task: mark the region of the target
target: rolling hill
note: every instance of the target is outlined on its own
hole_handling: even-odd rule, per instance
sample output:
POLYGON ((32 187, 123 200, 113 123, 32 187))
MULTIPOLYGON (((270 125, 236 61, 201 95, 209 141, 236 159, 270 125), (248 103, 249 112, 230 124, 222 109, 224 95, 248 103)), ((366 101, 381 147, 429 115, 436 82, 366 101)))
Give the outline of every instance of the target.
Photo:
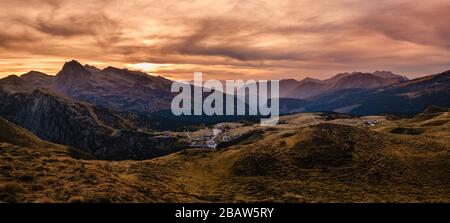
MULTIPOLYGON (((63 150, 23 144, 19 145, 12 141, 0 142, 0 200, 11 202, 448 202, 450 198, 450 165, 448 131, 442 128, 445 124, 433 123, 423 135, 414 135, 391 133, 392 128, 413 124, 422 125, 432 120, 449 120, 444 111, 430 118, 428 111, 412 119, 390 120, 385 119, 373 127, 364 127, 364 118, 338 117, 334 119, 324 118, 327 114, 300 114, 283 117, 284 124, 275 127, 239 126, 231 127, 230 131, 245 132, 256 135, 218 150, 200 149, 190 149, 159 158, 143 161, 99 161, 73 158, 63 150)), ((16 131, 27 132, 19 127, 9 128, 0 122, 0 129, 3 133, 16 131)), ((26 137, 16 133, 27 141, 40 141, 28 133, 26 137)))

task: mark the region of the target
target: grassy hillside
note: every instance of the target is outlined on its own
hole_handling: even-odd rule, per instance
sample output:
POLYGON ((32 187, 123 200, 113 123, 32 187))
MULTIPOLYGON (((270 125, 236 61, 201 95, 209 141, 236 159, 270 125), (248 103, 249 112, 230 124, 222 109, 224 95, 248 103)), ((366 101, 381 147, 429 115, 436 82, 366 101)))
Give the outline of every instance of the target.
MULTIPOLYGON (((231 127, 230 134, 243 133, 250 137, 218 150, 191 149, 147 161, 106 161, 84 160, 74 158, 65 149, 50 149, 26 143, 40 140, 28 134, 21 138, 29 138, 24 145, 2 139, 0 146, 0 200, 11 202, 205 202, 259 202, 263 201, 288 202, 450 202, 450 146, 448 126, 448 116, 442 111, 436 116, 425 118, 420 116, 434 112, 428 112, 412 119, 390 120, 380 117, 340 117, 330 118, 323 114, 301 114, 281 117, 284 124, 275 127, 237 126, 231 127), (394 128, 409 127, 425 128, 422 134, 390 133, 394 128), (375 126, 366 126, 367 120, 379 120, 375 126)), ((6 128, 2 125, 2 135, 18 130, 6 128)))
POLYGON ((20 146, 33 147, 35 148, 40 147, 49 147, 51 144, 44 141, 40 139, 34 135, 29 131, 18 126, 2 118, 0 118, 0 141, 20 146))

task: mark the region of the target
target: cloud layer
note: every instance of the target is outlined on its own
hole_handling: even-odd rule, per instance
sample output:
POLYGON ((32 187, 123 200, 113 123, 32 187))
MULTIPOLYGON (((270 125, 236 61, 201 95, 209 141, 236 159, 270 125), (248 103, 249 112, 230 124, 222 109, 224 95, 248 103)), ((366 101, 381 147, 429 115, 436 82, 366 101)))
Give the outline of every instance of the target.
POLYGON ((177 79, 191 79, 193 71, 202 71, 212 78, 228 79, 245 78, 263 79, 302 78, 307 76, 322 78, 344 71, 371 71, 379 69, 387 69, 413 77, 450 69, 450 2, 446 0, 429 0, 424 4, 418 0, 384 0, 373 2, 358 0, 339 0, 335 1, 315 0, 284 0, 280 1, 260 0, 217 0, 213 1, 199 0, 167 0, 163 1, 143 0, 130 1, 92 0, 67 1, 63 0, 30 0, 26 1, 0 1, 0 26, 4 28, 0 34, 0 75, 24 73, 34 68, 52 74, 56 73, 64 61, 74 59, 100 67, 108 65, 123 67, 145 67, 151 73, 177 79))

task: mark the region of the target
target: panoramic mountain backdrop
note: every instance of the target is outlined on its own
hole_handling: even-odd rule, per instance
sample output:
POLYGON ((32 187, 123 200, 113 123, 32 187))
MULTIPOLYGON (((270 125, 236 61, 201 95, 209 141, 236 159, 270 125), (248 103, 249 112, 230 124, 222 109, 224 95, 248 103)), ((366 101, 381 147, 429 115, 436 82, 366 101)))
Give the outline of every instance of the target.
MULTIPOLYGON (((156 77, 140 72, 110 67, 101 69, 71 61, 64 64, 61 70, 54 76, 35 71, 31 71, 20 76, 11 75, 0 80, 0 116, 29 130, 42 139, 80 149, 100 159, 142 159, 161 156, 187 147, 186 134, 161 133, 160 130, 180 129, 201 124, 212 124, 229 120, 247 119, 250 117, 221 117, 195 116, 175 117, 168 109, 174 94, 169 91, 172 81, 161 77, 156 77)), ((392 114, 403 115, 414 115, 432 106, 450 107, 450 71, 411 80, 399 75, 386 71, 379 71, 372 73, 343 73, 325 80, 319 80, 308 78, 301 81, 293 80, 280 80, 280 113, 285 114, 301 112, 315 112, 320 111, 346 113, 357 115, 392 114)))
MULTIPOLYGON (((450 107, 450 100, 448 100, 450 93, 450 70, 442 73, 412 80, 407 80, 406 78, 384 72, 385 76, 375 76, 376 72, 373 74, 366 74, 358 73, 338 75, 328 80, 325 80, 326 84, 316 81, 315 85, 325 86, 322 88, 317 86, 305 91, 311 94, 303 101, 291 104, 292 110, 297 112, 330 111, 360 115, 388 114, 407 115, 417 114, 432 105, 437 105, 446 107, 450 107), (318 93, 318 89, 326 89, 318 93)), ((294 94, 290 96, 295 98, 299 91, 294 91, 294 94)), ((304 84, 300 83, 298 88, 303 89, 304 84)), ((303 93, 299 95, 304 95, 307 93, 303 93)))
MULTIPOLYGON (((265 0, 251 1, 229 0, 143 0, 121 1, 89 0, 34 0, 20 1, 2 0, 0 4, 0 164, 0 202, 97 202, 246 203, 259 202, 318 203, 377 202, 450 202, 450 0, 393 0, 375 1, 353 0, 265 0), (232 91, 202 88, 194 81, 196 72, 203 72, 202 81, 215 80, 225 85, 228 80, 242 81, 253 80, 232 91), (225 110, 208 116, 210 110, 205 106, 202 113, 193 114, 194 106, 201 104, 225 110), (202 90, 202 94, 188 99, 171 90, 174 83, 191 95, 202 90), (187 114, 176 116, 172 111, 172 102, 192 106, 183 110, 187 114), (267 83, 268 101, 260 96, 267 83), (274 114, 274 105, 279 106, 280 115, 274 114), (268 116, 265 107, 273 111, 268 116), (280 95, 274 94, 278 86, 280 95)), ((189 205, 180 204, 175 208, 185 210, 189 205)), ((36 217, 26 211, 19 216, 36 217)), ((160 212, 175 217, 169 209, 160 212)))

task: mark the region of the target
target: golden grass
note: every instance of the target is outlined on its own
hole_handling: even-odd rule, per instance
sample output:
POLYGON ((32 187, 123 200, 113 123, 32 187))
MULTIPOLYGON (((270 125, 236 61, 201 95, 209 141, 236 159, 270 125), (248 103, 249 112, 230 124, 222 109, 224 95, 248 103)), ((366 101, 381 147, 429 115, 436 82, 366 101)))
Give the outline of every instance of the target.
MULTIPOLYGON (((3 137, 0 146, 0 200, 8 202, 260 202, 264 201, 279 202, 450 202, 450 148, 448 123, 438 126, 422 124, 438 120, 445 120, 447 116, 434 116, 429 119, 384 121, 374 127, 366 128, 360 125, 364 119, 324 121, 315 116, 315 122, 310 114, 284 117, 286 124, 271 128, 260 128, 262 135, 217 151, 193 149, 146 161, 125 161, 117 162, 74 159, 67 148, 55 145, 39 148, 41 142, 26 132, 20 137, 22 141, 10 140, 11 125, 7 123, 0 129, 3 137), (389 132, 394 128, 412 126, 425 129, 420 135, 394 134, 389 132)), ((252 134, 253 128, 249 126, 241 126, 232 131, 252 134)), ((14 127, 15 131, 21 132, 22 128, 14 127)))

